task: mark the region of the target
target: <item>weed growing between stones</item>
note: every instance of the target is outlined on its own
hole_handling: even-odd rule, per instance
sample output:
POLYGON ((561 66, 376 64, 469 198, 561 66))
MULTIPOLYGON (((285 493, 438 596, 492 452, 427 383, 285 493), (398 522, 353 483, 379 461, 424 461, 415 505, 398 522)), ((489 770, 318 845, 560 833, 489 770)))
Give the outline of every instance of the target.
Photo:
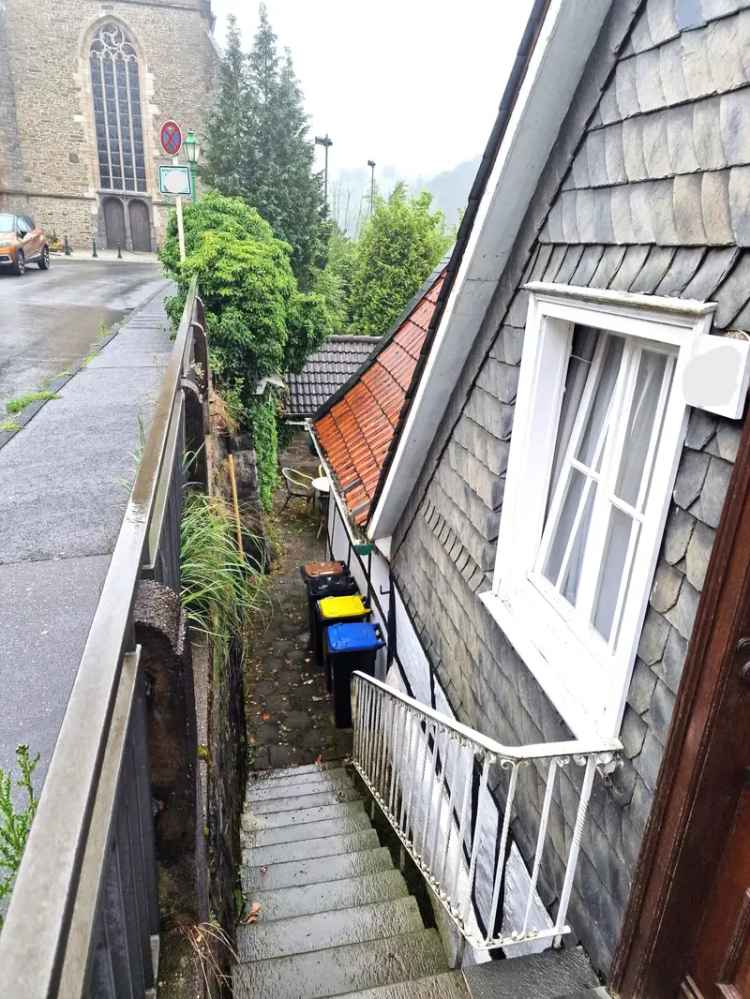
POLYGON ((6 410, 8 414, 15 414, 19 413, 28 406, 37 401, 47 401, 60 398, 56 393, 48 390, 40 390, 23 394, 10 400, 6 404, 6 410))
MULTIPOLYGON (((16 786, 22 790, 24 801, 18 810, 14 804, 12 794, 14 782, 12 771, 7 772, 0 768, 0 906, 10 896, 37 807, 37 799, 33 788, 32 777, 39 760, 39 754, 32 758, 27 745, 19 745, 16 750, 16 755, 20 776, 15 782, 16 786)), ((0 928, 3 922, 2 914, 0 914, 0 928)))

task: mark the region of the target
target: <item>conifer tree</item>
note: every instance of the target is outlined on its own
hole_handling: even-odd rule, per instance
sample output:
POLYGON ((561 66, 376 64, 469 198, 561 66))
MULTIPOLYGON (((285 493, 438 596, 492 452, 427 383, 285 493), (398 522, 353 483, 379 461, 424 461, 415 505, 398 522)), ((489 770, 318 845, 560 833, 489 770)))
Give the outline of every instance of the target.
POLYGON ((249 95, 246 67, 246 60, 241 47, 241 39, 235 17, 230 15, 228 19, 227 44, 219 69, 218 91, 215 103, 207 123, 207 141, 200 172, 205 183, 229 196, 241 193, 243 175, 248 171, 246 138, 248 125, 247 106, 249 95))

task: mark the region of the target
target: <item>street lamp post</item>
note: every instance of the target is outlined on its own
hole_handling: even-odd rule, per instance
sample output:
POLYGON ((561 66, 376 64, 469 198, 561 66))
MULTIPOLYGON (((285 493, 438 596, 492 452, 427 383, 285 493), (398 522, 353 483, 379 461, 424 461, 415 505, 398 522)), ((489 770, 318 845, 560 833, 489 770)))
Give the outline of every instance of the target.
POLYGON ((327 133, 324 137, 315 136, 315 144, 323 146, 325 151, 324 180, 324 201, 326 208, 326 213, 328 210, 328 198, 327 194, 328 188, 328 152, 333 143, 327 133))
POLYGON ((193 201, 197 203, 197 165, 200 153, 200 147, 194 132, 189 130, 183 143, 190 170, 193 196, 193 201))
POLYGON ((371 207, 371 217, 374 212, 374 172, 376 164, 374 160, 369 159, 367 163, 371 170, 371 195, 370 199, 371 207))

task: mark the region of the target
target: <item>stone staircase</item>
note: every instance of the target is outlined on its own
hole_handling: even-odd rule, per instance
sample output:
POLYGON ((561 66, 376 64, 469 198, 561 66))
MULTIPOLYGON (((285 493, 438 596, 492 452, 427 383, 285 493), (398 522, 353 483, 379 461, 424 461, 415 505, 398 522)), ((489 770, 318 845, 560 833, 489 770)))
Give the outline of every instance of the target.
POLYGON ((369 819, 365 798, 341 761, 268 772, 249 783, 243 818, 243 857, 242 882, 248 908, 258 903, 257 922, 238 927, 238 962, 232 971, 235 999, 317 999, 334 996, 362 999, 579 999, 605 996, 581 951, 572 949, 477 966, 463 971, 450 970, 437 930, 426 927, 416 899, 369 819))

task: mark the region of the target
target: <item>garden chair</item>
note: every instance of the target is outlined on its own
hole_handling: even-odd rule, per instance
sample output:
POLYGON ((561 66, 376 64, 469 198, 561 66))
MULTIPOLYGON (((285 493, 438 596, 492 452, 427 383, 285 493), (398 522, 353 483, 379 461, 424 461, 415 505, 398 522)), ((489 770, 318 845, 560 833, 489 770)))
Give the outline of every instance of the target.
POLYGON ((287 494, 282 509, 285 509, 288 503, 294 498, 304 499, 306 504, 311 503, 314 497, 314 492, 312 488, 312 484, 313 478, 305 473, 290 467, 282 467, 282 474, 287 494))

